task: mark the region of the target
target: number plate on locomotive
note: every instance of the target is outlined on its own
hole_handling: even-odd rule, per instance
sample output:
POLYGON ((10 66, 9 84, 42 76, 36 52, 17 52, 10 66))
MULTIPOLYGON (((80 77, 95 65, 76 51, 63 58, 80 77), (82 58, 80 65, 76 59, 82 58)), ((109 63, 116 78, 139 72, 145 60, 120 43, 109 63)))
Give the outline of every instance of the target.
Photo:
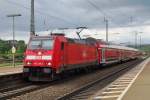
POLYGON ((42 59, 42 56, 36 56, 36 59, 42 59))

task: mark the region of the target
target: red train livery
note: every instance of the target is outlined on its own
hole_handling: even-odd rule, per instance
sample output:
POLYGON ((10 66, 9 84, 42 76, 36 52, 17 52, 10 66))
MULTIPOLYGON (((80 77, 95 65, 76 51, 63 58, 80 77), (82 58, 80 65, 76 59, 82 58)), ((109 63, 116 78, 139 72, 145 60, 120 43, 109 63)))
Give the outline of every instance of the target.
POLYGON ((138 50, 131 48, 120 46, 112 45, 108 45, 98 40, 92 38, 82 39, 74 39, 66 38, 64 35, 60 34, 55 35, 45 36, 32 36, 29 42, 27 49, 25 53, 24 66, 23 72, 25 77, 32 81, 44 81, 53 80, 56 76, 65 71, 77 69, 81 68, 85 68, 88 66, 94 66, 109 63, 122 61, 132 59, 139 57, 140 53, 138 50))

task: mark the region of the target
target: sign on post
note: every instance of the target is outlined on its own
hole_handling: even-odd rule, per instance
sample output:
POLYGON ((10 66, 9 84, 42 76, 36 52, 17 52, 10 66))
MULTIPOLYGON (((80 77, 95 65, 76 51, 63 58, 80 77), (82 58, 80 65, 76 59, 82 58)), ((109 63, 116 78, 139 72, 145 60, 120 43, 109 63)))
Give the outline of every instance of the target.
POLYGON ((12 49, 12 53, 15 54, 16 53, 16 49, 13 45, 12 49))

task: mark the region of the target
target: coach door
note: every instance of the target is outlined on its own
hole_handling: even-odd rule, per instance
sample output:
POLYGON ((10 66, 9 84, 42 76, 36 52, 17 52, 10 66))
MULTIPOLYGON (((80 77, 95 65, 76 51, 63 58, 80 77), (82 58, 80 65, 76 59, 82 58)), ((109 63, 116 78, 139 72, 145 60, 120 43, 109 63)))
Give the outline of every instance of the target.
POLYGON ((102 61, 100 62, 105 63, 105 48, 102 48, 102 54, 101 58, 102 56, 102 61))

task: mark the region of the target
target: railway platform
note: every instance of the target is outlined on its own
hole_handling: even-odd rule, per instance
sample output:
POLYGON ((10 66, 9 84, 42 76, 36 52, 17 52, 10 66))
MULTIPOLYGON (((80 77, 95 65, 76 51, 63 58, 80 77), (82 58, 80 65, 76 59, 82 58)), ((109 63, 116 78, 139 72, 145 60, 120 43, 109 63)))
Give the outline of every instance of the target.
POLYGON ((150 58, 148 58, 136 67, 122 76, 120 77, 116 80, 110 84, 105 88, 104 89, 99 91, 96 93, 95 94, 93 98, 92 96, 92 100, 149 100, 150 96, 150 58))
POLYGON ((149 100, 150 98, 150 58, 146 64, 145 63, 145 68, 144 65, 143 64, 144 69, 143 67, 143 71, 141 68, 141 72, 134 82, 133 83, 132 85, 127 91, 124 95, 121 96, 123 96, 122 99, 123 100, 149 100))
POLYGON ((0 76, 14 74, 21 73, 23 68, 22 65, 18 65, 20 66, 10 67, 12 66, 8 67, 0 67, 0 76))

